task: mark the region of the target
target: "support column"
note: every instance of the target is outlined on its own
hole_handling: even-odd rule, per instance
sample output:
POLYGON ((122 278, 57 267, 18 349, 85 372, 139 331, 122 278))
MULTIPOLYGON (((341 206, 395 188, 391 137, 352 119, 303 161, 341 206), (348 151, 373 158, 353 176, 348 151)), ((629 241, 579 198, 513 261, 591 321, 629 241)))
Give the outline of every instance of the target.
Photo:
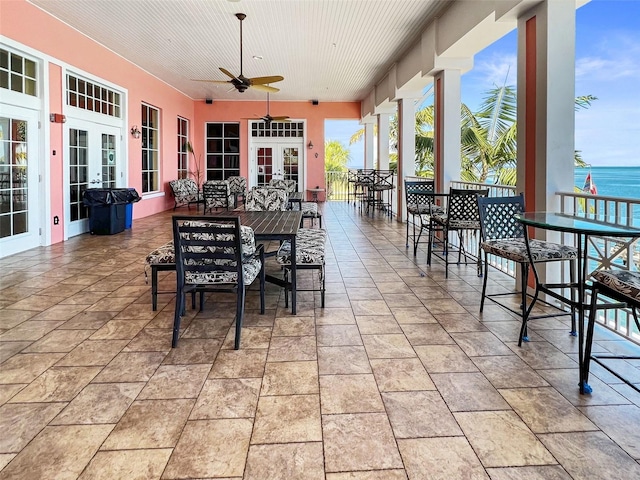
POLYGON ((452 180, 460 180, 461 164, 461 92, 460 81, 461 75, 460 70, 449 69, 441 71, 434 76, 434 176, 436 192, 447 193, 452 180))
POLYGON ((377 151, 378 155, 377 164, 377 168, 381 170, 389 170, 389 150, 390 128, 390 120, 393 112, 387 111, 376 113, 377 119, 377 151))
POLYGON ((408 95, 398 99, 398 144, 397 193, 397 220, 400 222, 406 222, 406 210, 404 190, 404 178, 415 175, 415 100, 421 96, 419 92, 413 95, 408 95))
POLYGON ((371 118, 363 120, 364 126, 364 168, 369 169, 374 168, 374 123, 375 119, 371 118))
MULTIPOLYGON (((574 181, 573 171, 574 167, 575 101, 575 7, 574 2, 547 1, 541 3, 518 19, 518 77, 517 110, 518 129, 517 136, 517 191, 525 191, 526 211, 560 211, 560 199, 554 194, 559 191, 573 191, 574 181)), ((560 279, 560 262, 551 262, 544 268, 538 268, 544 282, 546 278, 560 279)), ((535 236, 558 242, 563 240, 557 232, 537 231, 535 236)))

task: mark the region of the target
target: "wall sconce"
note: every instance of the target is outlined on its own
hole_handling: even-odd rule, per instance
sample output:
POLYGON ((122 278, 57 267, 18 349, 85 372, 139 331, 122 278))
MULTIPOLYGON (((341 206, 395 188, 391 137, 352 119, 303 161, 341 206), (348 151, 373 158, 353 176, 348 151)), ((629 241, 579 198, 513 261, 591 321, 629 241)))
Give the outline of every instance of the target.
POLYGON ((137 125, 135 125, 131 128, 130 132, 133 137, 137 139, 140 138, 141 132, 138 128, 137 125))
POLYGON ((308 146, 309 149, 313 149, 314 145, 313 145, 312 141, 309 141, 308 146))

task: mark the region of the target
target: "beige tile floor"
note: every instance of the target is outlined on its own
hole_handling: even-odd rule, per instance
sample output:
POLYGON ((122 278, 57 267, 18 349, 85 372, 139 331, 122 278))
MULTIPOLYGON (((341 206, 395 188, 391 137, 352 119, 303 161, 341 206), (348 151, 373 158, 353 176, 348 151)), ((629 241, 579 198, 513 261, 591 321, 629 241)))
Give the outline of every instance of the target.
MULTIPOLYGON (((152 311, 142 266, 146 252, 170 239, 170 212, 135 221, 133 229, 114 236, 83 236, 0 260, 0 479, 284 479, 325 480, 476 479, 640 479, 640 396, 600 367, 593 370, 591 396, 578 395, 577 340, 569 336, 566 316, 537 321, 530 326, 532 342, 517 347, 519 321, 500 307, 489 305, 482 316, 478 312, 481 282, 472 267, 452 267, 447 281, 441 263, 427 268, 423 250, 415 260, 404 246, 404 226, 384 217, 364 217, 344 202, 324 205, 324 222, 329 232, 326 308, 321 309, 318 294, 300 293, 298 316, 291 316, 277 287, 268 286, 266 315, 259 315, 256 291, 250 292, 240 351, 232 351, 233 296, 209 296, 204 313, 188 310, 179 347, 170 349, 174 295, 162 294, 158 311, 152 311)), ((616 337, 600 331, 595 348, 602 350, 621 349, 616 337)), ((508 290, 513 282, 490 271, 491 291, 508 290)), ((640 363, 617 362, 639 384, 640 363)), ((175 287, 171 272, 160 281, 165 291, 175 287)), ((305 272, 302 283, 310 286, 313 272, 305 272)))

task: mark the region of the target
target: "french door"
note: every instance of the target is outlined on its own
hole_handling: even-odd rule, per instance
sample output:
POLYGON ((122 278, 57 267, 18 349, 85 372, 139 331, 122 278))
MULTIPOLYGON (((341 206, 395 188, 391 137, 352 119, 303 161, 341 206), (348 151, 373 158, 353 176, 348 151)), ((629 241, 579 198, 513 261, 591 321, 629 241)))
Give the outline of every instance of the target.
POLYGON ((17 253, 41 245, 40 220, 38 205, 40 200, 39 191, 38 112, 14 106, 0 105, 0 257, 17 253))
POLYGON ((93 123, 77 121, 68 123, 66 127, 65 144, 66 154, 65 198, 66 216, 66 231, 68 237, 87 232, 89 228, 89 209, 83 205, 83 195, 85 190, 91 188, 112 188, 117 186, 119 174, 121 167, 121 135, 120 128, 93 123))
POLYGON ((255 172, 254 185, 261 186, 268 185, 272 178, 297 181, 298 191, 302 190, 302 145, 287 143, 255 143, 253 150, 253 169, 255 172))

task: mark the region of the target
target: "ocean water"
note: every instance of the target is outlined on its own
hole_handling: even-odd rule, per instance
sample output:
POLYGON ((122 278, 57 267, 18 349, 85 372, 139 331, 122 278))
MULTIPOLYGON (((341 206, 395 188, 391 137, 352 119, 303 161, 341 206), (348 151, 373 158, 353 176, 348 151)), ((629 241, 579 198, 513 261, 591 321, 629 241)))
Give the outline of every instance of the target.
POLYGON ((609 167, 599 166, 595 166, 590 168, 576 168, 574 172, 575 185, 581 189, 584 185, 586 177, 590 170, 593 183, 595 183, 598 195, 611 196, 629 198, 640 198, 640 166, 609 167))

